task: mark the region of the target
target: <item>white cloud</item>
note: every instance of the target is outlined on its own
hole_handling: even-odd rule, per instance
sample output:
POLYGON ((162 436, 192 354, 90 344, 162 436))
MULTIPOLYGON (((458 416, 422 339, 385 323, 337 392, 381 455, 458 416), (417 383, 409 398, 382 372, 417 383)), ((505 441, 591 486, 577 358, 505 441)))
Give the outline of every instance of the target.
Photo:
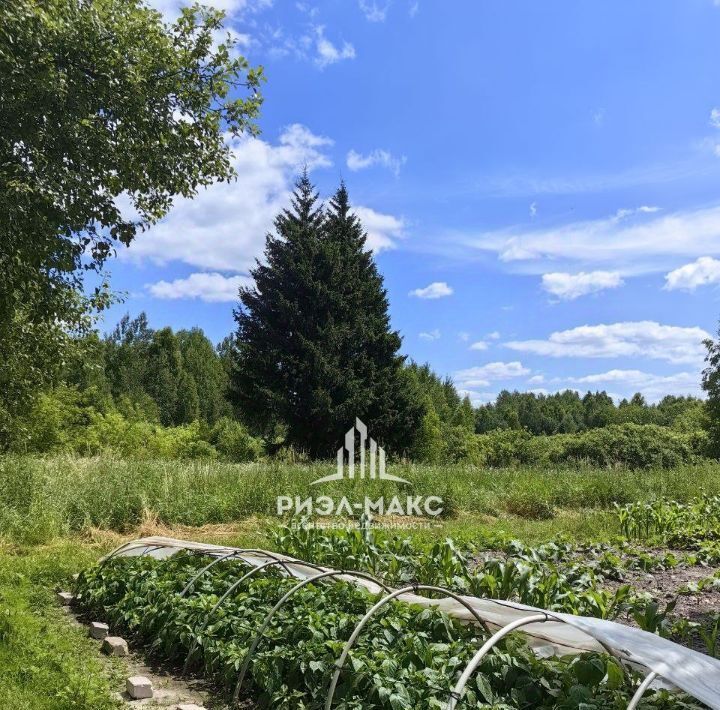
POLYGON ((359 5, 360 9, 368 21, 373 22, 384 22, 391 2, 379 3, 374 0, 359 0, 359 5))
POLYGON ((410 4, 409 10, 409 14, 411 18, 415 17, 419 10, 419 2, 415 1, 410 4))
POLYGON ((496 340, 500 339, 501 335, 499 331, 493 331, 486 336, 487 338, 492 340, 496 340))
MULTIPOLYGON (((227 16, 231 17, 243 12, 253 12, 268 8, 272 5, 272 0, 204 0, 203 4, 224 11, 227 16)), ((181 8, 190 6, 194 3, 189 0, 147 0, 147 4, 162 13, 168 21, 174 21, 180 14, 181 8)))
POLYGON ((528 384, 535 385, 539 384, 543 384, 545 382, 545 378, 543 374, 538 374, 528 379, 528 384))
POLYGON ((432 341, 437 340, 441 337, 441 332, 437 329, 427 332, 421 332, 419 335, 420 339, 432 341))
POLYGON ((542 287, 546 291, 562 300, 572 300, 585 295, 622 286, 624 282, 619 272, 599 271, 574 273, 573 274, 560 272, 544 274, 542 278, 542 287))
POLYGON ((660 359, 675 363, 700 363, 704 355, 703 340, 710 337, 709 333, 698 327, 683 327, 664 325, 651 321, 639 321, 597 325, 591 326, 587 325, 552 333, 547 340, 530 340, 509 342, 505 344, 509 349, 553 357, 576 357, 599 358, 630 357, 660 359))
MULTIPOLYGON (((710 116, 710 124, 715 128, 720 129, 720 108, 712 108, 710 116)), ((720 4, 719 2, 715 4, 720 4)))
POLYGON ((489 347, 487 343, 483 341, 480 341, 473 343, 470 347, 471 350, 480 351, 486 351, 489 347))
POLYGON ((544 273, 548 264, 574 266, 578 264, 608 265, 612 271, 622 262, 624 274, 650 273, 663 270, 679 257, 720 256, 720 205, 655 216, 652 207, 642 207, 631 212, 623 211, 608 218, 573 223, 557 227, 538 230, 526 230, 512 229, 472 236, 459 235, 455 242, 467 248, 495 253, 501 261, 509 263, 529 273, 544 273))
POLYGON ((369 207, 360 206, 351 208, 360 220, 367 234, 367 248, 377 253, 381 251, 394 248, 397 241, 405 237, 405 222, 402 218, 378 212, 369 207))
POLYGON ((159 223, 137 237, 130 248, 122 252, 123 257, 138 261, 148 259, 158 264, 178 261, 203 269, 226 271, 247 272, 262 253, 266 234, 272 230, 274 218, 288 204, 294 178, 306 166, 310 169, 331 166, 331 161, 323 150, 333 144, 330 139, 316 135, 300 124, 293 124, 283 131, 278 144, 272 144, 258 138, 243 136, 229 141, 233 152, 232 164, 237 173, 237 180, 226 183, 218 183, 200 191, 194 199, 178 198, 169 215, 159 223))
POLYGON ((720 283, 720 261, 711 257, 706 256, 698 258, 695 262, 687 264, 668 273, 665 278, 666 280, 665 289, 670 290, 680 289, 693 290, 700 286, 716 283, 720 283))
POLYGON ((315 44, 317 55, 314 62, 322 69, 329 65, 348 59, 354 59, 356 55, 353 45, 347 42, 343 43, 342 47, 338 47, 325 37, 324 30, 324 26, 318 26, 315 30, 316 37, 315 44))
POLYGON ((407 161, 405 156, 398 157, 394 156, 388 151, 381 149, 372 150, 368 155, 363 155, 351 149, 348 153, 346 159, 348 168, 353 171, 359 171, 376 165, 380 165, 390 170, 397 177, 402 166, 407 161))
POLYGON ((654 402, 659 400, 667 394, 682 395, 702 396, 699 372, 680 372, 667 375, 659 375, 633 369, 628 370, 620 369, 615 369, 602 373, 592 374, 580 377, 568 378, 567 381, 593 389, 607 390, 611 388, 620 391, 622 395, 616 393, 615 397, 632 395, 636 392, 642 393, 648 401, 654 402))
POLYGON ((467 342, 468 341, 470 337, 470 333, 469 333, 465 331, 460 331, 462 332, 458 332, 458 339, 463 342, 467 342))
POLYGON ((489 386, 491 382, 505 380, 524 376, 530 374, 530 370, 522 365, 518 360, 511 362, 494 362, 484 365, 461 370, 456 372, 454 378, 460 388, 471 389, 479 387, 485 387, 489 386))
POLYGON ((238 291, 240 287, 252 285, 252 278, 245 276, 236 276, 226 277, 219 273, 193 273, 189 277, 174 280, 170 282, 163 280, 153 284, 149 284, 147 288, 154 297, 162 299, 198 299, 208 302, 233 302, 238 300, 238 291))
POLYGON ((453 294, 453 289, 445 282, 434 282, 423 288, 418 288, 409 292, 409 296, 411 296, 423 299, 436 299, 449 296, 453 294))
POLYGON ((641 214, 652 214, 660 211, 660 208, 656 206, 642 206, 635 208, 619 208, 615 214, 615 220, 620 221, 634 215, 641 214))
POLYGON ((529 214, 531 218, 533 218, 537 215, 538 209, 538 203, 534 200, 530 205, 529 210, 529 214))

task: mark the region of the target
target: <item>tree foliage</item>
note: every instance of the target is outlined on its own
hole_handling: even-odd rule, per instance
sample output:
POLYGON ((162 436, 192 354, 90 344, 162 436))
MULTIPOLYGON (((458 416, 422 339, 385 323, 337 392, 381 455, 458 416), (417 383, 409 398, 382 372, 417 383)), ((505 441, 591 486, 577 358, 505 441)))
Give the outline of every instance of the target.
POLYGON ((705 360, 707 365, 702 374, 702 386, 707 394, 706 407, 707 418, 706 425, 710 441, 710 447, 714 456, 720 457, 720 328, 718 334, 718 340, 707 339, 704 343, 707 353, 705 360))
POLYGON ((259 263, 252 272, 256 286, 240 290, 241 307, 235 313, 237 324, 233 389, 236 402, 247 415, 268 427, 280 423, 286 428, 286 442, 315 456, 332 456, 357 416, 364 421, 376 439, 397 453, 409 449, 422 413, 422 403, 412 400, 402 375, 401 338, 390 326, 386 291, 371 254, 365 247, 366 236, 357 217, 351 212, 347 191, 342 184, 326 209, 320 206, 314 189, 306 174, 297 183, 291 209, 283 211, 275 221, 276 234, 267 235, 264 263, 259 263))
POLYGON ((119 403, 128 402, 146 413, 146 417, 168 426, 187 424, 196 421, 212 424, 222 417, 231 414, 227 399, 228 379, 225 367, 218 353, 201 329, 183 330, 175 333, 168 327, 155 331, 150 328, 145 313, 141 314, 134 319, 125 316, 111 334, 102 341, 102 351, 99 355, 98 367, 102 368, 105 385, 115 401, 119 403))
POLYGON ((649 405, 641 394, 634 395, 630 400, 625 399, 616 404, 605 391, 588 392, 584 395, 572 390, 547 395, 530 392, 512 392, 505 390, 500 393, 494 402, 481 405, 476 411, 476 433, 485 433, 498 429, 525 430, 536 435, 546 435, 581 432, 614 424, 630 423, 635 424, 653 424, 662 426, 687 428, 684 423, 695 422, 690 428, 697 429, 702 415, 703 401, 693 397, 680 397, 668 395, 656 404, 649 405))
POLYGON ((138 0, 17 0, 0 4, 0 300, 0 357, 5 375, 0 385, 0 415, 6 422, 39 386, 51 381, 54 367, 61 362, 66 333, 83 325, 87 305, 102 307, 108 299, 100 286, 89 303, 77 297, 86 270, 99 271, 118 245, 129 245, 138 232, 167 214, 175 196, 192 197, 201 186, 233 177, 225 132, 253 131, 261 100, 257 90, 263 75, 236 52, 231 39, 216 43, 223 13, 197 6, 183 11, 176 24, 166 25, 159 13, 138 0))

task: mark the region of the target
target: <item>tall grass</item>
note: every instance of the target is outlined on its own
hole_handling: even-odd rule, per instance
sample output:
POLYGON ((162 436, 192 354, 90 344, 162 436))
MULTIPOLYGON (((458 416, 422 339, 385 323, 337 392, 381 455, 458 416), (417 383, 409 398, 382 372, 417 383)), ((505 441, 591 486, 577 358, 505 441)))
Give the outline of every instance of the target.
POLYGON ((588 467, 526 467, 486 469, 463 465, 394 465, 391 472, 409 480, 411 485, 375 480, 344 480, 312 487, 310 482, 333 471, 333 463, 299 464, 265 462, 233 465, 216 462, 127 460, 108 458, 0 456, 0 534, 33 542, 92 526, 122 531, 136 526, 150 510, 162 523, 196 525, 236 521, 252 516, 275 516, 277 495, 306 497, 324 495, 358 501, 367 495, 371 498, 414 495, 443 497, 447 514, 461 512, 490 515, 515 515, 530 519, 551 518, 557 510, 607 509, 616 503, 652 500, 665 496, 685 502, 703 492, 720 493, 720 463, 708 462, 665 470, 604 469, 588 467))

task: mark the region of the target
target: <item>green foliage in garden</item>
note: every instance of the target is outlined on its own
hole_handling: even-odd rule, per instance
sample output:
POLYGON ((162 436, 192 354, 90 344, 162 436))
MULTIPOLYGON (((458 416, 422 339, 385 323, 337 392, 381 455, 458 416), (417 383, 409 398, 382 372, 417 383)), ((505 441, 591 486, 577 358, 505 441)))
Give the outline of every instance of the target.
POLYGON ((58 608, 53 589, 67 580, 78 569, 91 563, 97 555, 94 550, 82 549, 76 543, 63 542, 50 549, 26 549, 15 555, 6 550, 0 556, 0 707, 16 710, 121 710, 123 703, 113 698, 112 693, 124 679, 120 666, 104 664, 98 656, 97 643, 90 640, 84 628, 69 624, 66 614, 58 608))
MULTIPOLYGON (((716 613, 695 621, 673 615, 678 599, 672 598, 664 603, 645 592, 639 592, 623 581, 636 571, 647 573, 717 563, 720 559, 720 546, 710 540, 699 544, 699 551, 681 555, 670 552, 653 552, 626 542, 616 544, 597 542, 583 545, 560 540, 532 547, 517 540, 499 536, 475 537, 461 544, 450 539, 423 543, 412 537, 398 537, 367 527, 326 532, 311 525, 295 524, 276 529, 272 537, 275 547, 290 555, 332 567, 364 570, 394 586, 421 583, 442 586, 464 594, 510 600, 546 609, 607 619, 620 619, 644 630, 702 650, 715 658, 720 651, 720 622, 716 613)), ((720 584, 718 573, 682 590, 680 594, 695 594, 706 589, 716 589, 720 584)))
POLYGON ((622 533, 629 539, 658 540, 671 547, 697 549, 702 549, 707 542, 720 540, 720 495, 706 495, 686 502, 682 502, 666 498, 651 502, 636 502, 616 507, 622 533))
POLYGON ((479 551, 476 544, 458 545, 449 538, 425 548, 413 544, 410 539, 379 535, 372 529, 352 529, 328 533, 313 527, 296 526, 279 528, 272 537, 275 547, 290 555, 342 569, 356 569, 369 572, 393 586, 421 583, 449 588, 459 593, 478 597, 511 600, 549 610, 603 618, 614 618, 628 609, 630 588, 622 585, 614 593, 600 589, 598 581, 609 575, 617 576, 617 563, 605 551, 591 564, 579 559, 574 563, 569 555, 577 550, 568 544, 550 544, 536 548, 530 548, 516 541, 507 542, 495 541, 495 554, 478 563, 473 556, 479 551))
MULTIPOLYGON (((220 563, 202 577, 190 593, 181 599, 178 594, 206 559, 182 553, 173 559, 159 562, 143 558, 118 559, 82 573, 77 583, 80 606, 97 617, 101 616, 156 658, 181 663, 195 640, 199 648, 192 658, 192 667, 231 692, 246 652, 266 614, 294 582, 269 571, 240 585, 210 621, 202 636, 196 636, 217 598, 248 569, 240 562, 220 563)), ((368 624, 358 641, 338 688, 337 707, 364 709, 443 708, 456 679, 484 638, 481 628, 457 623, 437 610, 392 602, 368 624)), ((366 592, 342 581, 309 585, 298 592, 278 611, 250 664, 249 690, 262 707, 322 709, 336 658, 357 622, 377 599, 366 592)), ((544 708, 626 708, 630 692, 618 667, 612 658, 591 653, 573 659, 539 660, 518 637, 506 640, 482 662, 464 698, 463 707, 544 708)), ((663 691, 649 695, 652 707, 700 707, 683 698, 675 700, 663 691)))

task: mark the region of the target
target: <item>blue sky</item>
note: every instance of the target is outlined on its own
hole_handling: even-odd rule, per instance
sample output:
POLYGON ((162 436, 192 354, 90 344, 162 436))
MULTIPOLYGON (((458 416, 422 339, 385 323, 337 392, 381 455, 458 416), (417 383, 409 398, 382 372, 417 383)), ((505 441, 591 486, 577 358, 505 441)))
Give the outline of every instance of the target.
MULTIPOLYGON (((107 328, 125 312, 147 312, 153 326, 200 327, 216 342, 232 330, 235 293, 261 249, 275 213, 286 204, 294 176, 305 163, 324 197, 343 179, 368 232, 389 292, 393 325, 403 334, 403 353, 451 377, 476 403, 489 400, 503 388, 540 391, 605 389, 619 398, 640 390, 652 401, 668 393, 697 394, 703 355, 702 339, 715 332, 720 308, 720 2, 711 0, 495 1, 368 0, 217 0, 249 61, 265 66, 267 78, 260 137, 234 142, 237 183, 211 187, 192 202, 179 202, 170 216, 142 236, 112 264, 112 285, 128 296, 106 316, 107 328)), ((179 0, 153 0, 172 19, 179 0)))

